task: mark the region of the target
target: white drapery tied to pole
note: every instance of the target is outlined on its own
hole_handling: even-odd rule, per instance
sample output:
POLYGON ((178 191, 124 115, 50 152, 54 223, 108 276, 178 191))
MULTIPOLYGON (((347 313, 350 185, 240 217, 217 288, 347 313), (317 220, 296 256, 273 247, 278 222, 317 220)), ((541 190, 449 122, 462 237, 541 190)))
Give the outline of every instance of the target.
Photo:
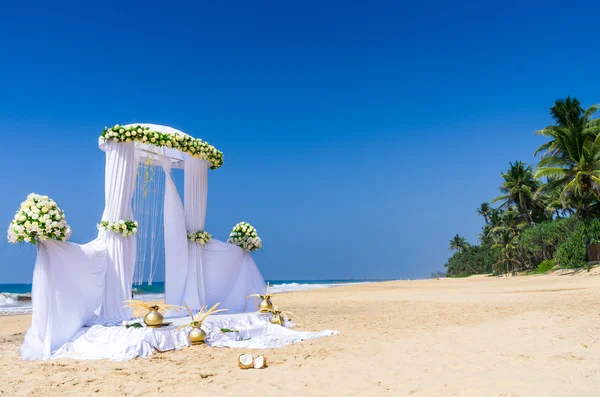
MULTIPOLYGON (((185 155, 184 176, 184 189, 185 217, 186 227, 189 232, 194 232, 200 230, 204 230, 207 204, 208 180, 208 169, 210 165, 208 162, 185 155)), ((206 304, 204 277, 203 269, 204 257, 204 246, 190 241, 188 244, 188 260, 186 286, 184 300, 193 310, 198 310, 206 304)))
MULTIPOLYGON (((123 301, 131 299, 136 249, 136 238, 130 238, 114 233, 106 232, 101 230, 99 234, 105 238, 107 253, 107 263, 104 293, 99 318, 99 322, 110 323, 118 323, 131 318, 131 309, 123 308, 123 301)), ((139 160, 133 143, 126 143, 109 141, 105 143, 106 160, 105 177, 105 208, 102 220, 133 219, 132 202, 135 186, 135 180, 139 160)))
POLYGON ((188 256, 188 243, 185 223, 183 206, 175 184, 171 176, 171 159, 164 157, 161 160, 161 164, 166 174, 164 206, 164 229, 165 251, 165 299, 167 303, 182 306, 185 299, 188 256))

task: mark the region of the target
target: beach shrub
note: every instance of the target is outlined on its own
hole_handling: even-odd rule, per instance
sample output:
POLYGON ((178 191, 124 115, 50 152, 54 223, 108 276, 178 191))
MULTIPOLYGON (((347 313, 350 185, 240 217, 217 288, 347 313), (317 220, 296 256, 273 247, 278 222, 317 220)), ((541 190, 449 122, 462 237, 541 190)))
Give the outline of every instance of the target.
POLYGON ((600 239, 600 219, 590 219, 588 220, 578 222, 576 227, 568 236, 567 240, 558 247, 555 258, 558 265, 562 268, 574 268, 587 266, 586 257, 586 241, 588 238, 592 240, 600 239))
POLYGON ((544 261, 554 258, 559 247, 567 241, 569 237, 582 221, 572 218, 562 218, 564 219, 550 220, 534 225, 525 228, 519 236, 519 249, 517 255, 524 268, 535 269, 537 265, 544 261))
POLYGON ((541 274, 547 273, 548 272, 553 269, 556 265, 556 261, 553 259, 548 259, 550 260, 545 260, 543 261, 537 266, 536 273, 541 274))
POLYGON ((486 274, 492 272, 492 265, 498 261, 499 255, 499 249, 493 249, 489 247, 479 245, 475 245, 454 254, 448 261, 448 263, 444 266, 447 267, 447 277, 464 277, 475 274, 486 274))

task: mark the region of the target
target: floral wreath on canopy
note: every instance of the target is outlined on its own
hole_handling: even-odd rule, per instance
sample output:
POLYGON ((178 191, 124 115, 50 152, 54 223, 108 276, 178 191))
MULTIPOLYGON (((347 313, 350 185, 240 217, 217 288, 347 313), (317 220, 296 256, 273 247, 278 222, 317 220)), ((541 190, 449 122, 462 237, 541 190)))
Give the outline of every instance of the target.
POLYGON ((213 170, 221 167, 223 163, 223 153, 208 143, 200 139, 192 137, 188 135, 163 133, 151 130, 150 127, 143 127, 139 125, 121 126, 118 124, 110 128, 106 127, 101 134, 101 138, 107 141, 112 140, 116 142, 138 142, 151 145, 158 147, 169 147, 186 153, 193 157, 210 162, 213 170))

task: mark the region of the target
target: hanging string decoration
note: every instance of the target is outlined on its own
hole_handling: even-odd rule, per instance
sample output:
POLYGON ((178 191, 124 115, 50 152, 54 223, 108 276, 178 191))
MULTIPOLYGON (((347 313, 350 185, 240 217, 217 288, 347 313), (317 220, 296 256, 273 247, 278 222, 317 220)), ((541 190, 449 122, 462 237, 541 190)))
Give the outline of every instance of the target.
POLYGON ((164 261, 164 233, 163 226, 165 183, 165 173, 162 167, 155 165, 157 159, 151 155, 147 155, 145 161, 139 165, 137 175, 133 201, 133 210, 135 218, 139 221, 139 227, 137 235, 136 258, 134 277, 134 284, 141 285, 146 279, 148 285, 152 285, 157 270, 164 261))

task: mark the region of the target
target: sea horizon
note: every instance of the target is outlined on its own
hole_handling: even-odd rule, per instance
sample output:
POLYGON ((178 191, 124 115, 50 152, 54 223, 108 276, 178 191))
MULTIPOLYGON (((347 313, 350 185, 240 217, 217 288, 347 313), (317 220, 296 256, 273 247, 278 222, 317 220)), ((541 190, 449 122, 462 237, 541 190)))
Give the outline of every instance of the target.
MULTIPOLYGON (((327 279, 305 280, 298 279, 282 280, 264 280, 270 284, 270 291, 276 293, 298 291, 322 288, 329 288, 343 285, 356 284, 361 284, 400 280, 410 280, 409 278, 391 279, 345 278, 347 279, 327 279)), ((30 314, 32 309, 31 302, 31 291, 32 283, 0 283, 0 316, 30 314)), ((145 301, 164 299, 164 281, 149 283, 145 282, 141 284, 134 284, 133 289, 134 297, 145 301)))

